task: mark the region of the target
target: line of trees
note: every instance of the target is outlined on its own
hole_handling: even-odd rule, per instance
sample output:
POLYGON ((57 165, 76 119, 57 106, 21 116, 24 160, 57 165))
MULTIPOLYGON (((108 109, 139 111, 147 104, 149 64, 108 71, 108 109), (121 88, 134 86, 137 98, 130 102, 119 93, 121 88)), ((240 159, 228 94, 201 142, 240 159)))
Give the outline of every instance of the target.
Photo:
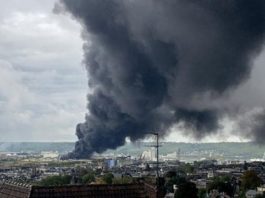
MULTIPOLYGON (((262 185, 262 180, 258 176, 255 171, 251 170, 246 170, 238 182, 234 177, 228 176, 224 176, 214 177, 210 183, 208 184, 206 189, 197 189, 195 184, 187 180, 185 176, 174 171, 169 171, 165 176, 166 181, 165 186, 168 192, 174 192, 173 185, 177 185, 177 189, 175 191, 175 198, 182 198, 186 197, 193 198, 206 198, 208 194, 214 190, 219 193, 223 193, 231 197, 234 197, 235 193, 239 193, 240 198, 245 198, 245 194, 247 190, 251 189, 255 189, 261 185, 262 185)), ((265 195, 257 195, 257 198, 265 198, 265 195)))

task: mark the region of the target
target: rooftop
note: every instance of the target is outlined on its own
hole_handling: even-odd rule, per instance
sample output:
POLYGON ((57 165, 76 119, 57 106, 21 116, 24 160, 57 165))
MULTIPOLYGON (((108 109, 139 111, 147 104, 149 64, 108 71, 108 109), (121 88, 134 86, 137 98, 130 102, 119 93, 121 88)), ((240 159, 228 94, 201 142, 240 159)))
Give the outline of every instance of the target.
POLYGON ((86 197, 93 198, 148 198, 152 198, 156 197, 156 193, 155 188, 151 188, 150 186, 141 184, 132 184, 110 185, 74 185, 54 186, 50 186, 46 187, 42 186, 29 186, 16 183, 2 183, 0 186, 0 197, 3 198, 60 198, 64 197, 65 198, 88 198, 86 197))

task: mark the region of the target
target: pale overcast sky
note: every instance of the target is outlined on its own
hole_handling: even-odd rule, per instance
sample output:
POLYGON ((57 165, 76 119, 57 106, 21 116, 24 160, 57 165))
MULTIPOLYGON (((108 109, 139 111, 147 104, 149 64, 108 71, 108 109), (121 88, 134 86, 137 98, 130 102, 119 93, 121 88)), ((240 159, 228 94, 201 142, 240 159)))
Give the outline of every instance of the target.
MULTIPOLYGON (((87 78, 86 71, 82 63, 82 41, 80 37, 81 26, 66 15, 57 15, 52 12, 54 6, 55 0, 47 0, 43 1, 37 0, 0 0, 1 4, 0 13, 0 66, 1 70, 0 75, 0 141, 74 141, 77 139, 75 135, 75 127, 77 123, 83 122, 86 111, 87 78)), ((236 91, 228 102, 257 108, 264 107, 265 103, 265 82, 264 77, 265 53, 263 49, 263 53, 255 61, 255 69, 253 70, 251 79, 236 91)), ((232 132, 232 124, 228 119, 223 122, 225 126, 221 134, 205 138, 203 141, 241 141, 242 139, 232 132)), ((172 141, 191 141, 190 137, 183 136, 173 133, 166 139, 172 141)))
POLYGON ((43 1, 35 0, 24 0, 26 1, 15 0, 5 1, 1 0, 0 23, 0 65, 1 69, 0 78, 0 105, 1 109, 0 118, 0 141, 73 141, 76 139, 75 134, 75 127, 77 122, 83 121, 86 110, 86 104, 87 82, 85 70, 81 63, 82 59, 82 41, 80 38, 80 26, 68 16, 58 15, 53 14, 52 11, 55 0, 47 0, 43 1))

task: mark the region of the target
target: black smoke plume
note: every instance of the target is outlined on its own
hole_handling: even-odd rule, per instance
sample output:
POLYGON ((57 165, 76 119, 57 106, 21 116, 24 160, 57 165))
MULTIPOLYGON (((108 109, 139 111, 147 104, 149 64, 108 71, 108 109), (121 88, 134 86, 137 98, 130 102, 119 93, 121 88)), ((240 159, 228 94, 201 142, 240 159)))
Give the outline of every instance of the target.
POLYGON ((125 138, 129 137, 132 141, 145 137, 149 132, 158 132, 162 135, 176 123, 183 122, 185 127, 192 129, 195 136, 200 137, 216 131, 220 127, 219 120, 222 115, 220 108, 211 105, 212 101, 240 85, 249 77, 253 59, 261 50, 264 41, 265 23, 265 0, 129 0, 61 0, 56 8, 71 13, 73 17, 83 25, 84 55, 84 62, 88 72, 89 86, 94 92, 88 95, 88 113, 84 122, 77 125, 76 133, 78 138, 75 148, 69 157, 78 158, 87 158, 95 152, 102 152, 109 148, 113 149, 124 144, 125 138), (204 102, 199 102, 200 98, 204 98, 204 102))
POLYGON ((250 138, 255 141, 255 143, 261 145, 265 143, 265 109, 263 108, 255 108, 250 111, 245 112, 245 113, 237 115, 239 116, 238 120, 235 132, 238 131, 246 137, 250 138))
POLYGON ((250 130, 253 137, 255 141, 261 144, 264 144, 265 142, 265 110, 263 110, 263 111, 254 117, 254 121, 250 124, 251 128, 250 130))

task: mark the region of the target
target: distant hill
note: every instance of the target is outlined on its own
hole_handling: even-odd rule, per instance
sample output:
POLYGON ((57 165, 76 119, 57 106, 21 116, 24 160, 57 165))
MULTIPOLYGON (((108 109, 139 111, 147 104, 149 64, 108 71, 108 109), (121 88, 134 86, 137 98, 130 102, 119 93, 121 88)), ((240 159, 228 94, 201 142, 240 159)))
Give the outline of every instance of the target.
POLYGON ((0 152, 34 152, 38 153, 44 151, 57 151, 60 153, 66 153, 74 149, 74 143, 72 142, 57 142, 53 143, 45 142, 0 142, 0 152))
MULTIPOLYGON (((265 146, 256 144, 251 142, 243 143, 233 143, 229 142, 219 143, 187 143, 165 142, 161 142, 160 154, 165 155, 171 153, 177 152, 179 151, 182 156, 213 157, 217 157, 227 159, 241 159, 262 158, 265 151, 265 146)), ((0 142, 0 152, 36 152, 38 153, 42 151, 57 151, 62 154, 72 151, 74 147, 74 142, 15 142, 0 142)), ((154 143, 139 142, 135 143, 129 143, 114 150, 109 150, 104 153, 111 154, 121 154, 139 156, 144 150, 148 150, 154 143)))
MULTIPOLYGON (((232 142, 214 143, 188 143, 166 142, 162 142, 160 149, 160 154, 164 155, 170 153, 177 152, 179 151, 182 156, 204 157, 208 158, 209 157, 216 157, 226 159, 237 159, 248 160, 252 158, 262 158, 265 151, 265 145, 259 145, 255 143, 251 142, 237 143, 232 142)), ((149 149, 153 143, 141 143, 143 142, 135 144, 131 143, 121 147, 115 150, 110 150, 106 152, 118 154, 120 153, 137 155, 145 150, 149 149)))

